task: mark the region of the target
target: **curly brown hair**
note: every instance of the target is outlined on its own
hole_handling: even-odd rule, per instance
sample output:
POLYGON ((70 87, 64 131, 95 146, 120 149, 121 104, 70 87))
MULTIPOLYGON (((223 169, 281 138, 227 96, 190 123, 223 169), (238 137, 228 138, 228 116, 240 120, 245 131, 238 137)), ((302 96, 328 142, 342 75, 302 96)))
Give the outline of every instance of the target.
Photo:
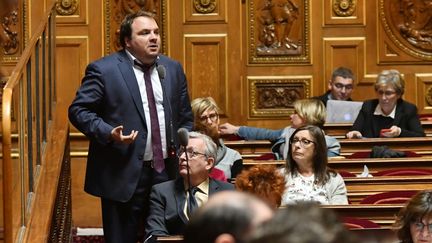
POLYGON ((256 165, 247 170, 243 170, 237 177, 235 181, 235 185, 237 190, 251 193, 261 198, 266 202, 273 208, 277 208, 281 205, 282 195, 285 189, 285 178, 283 174, 279 172, 275 165, 256 165))

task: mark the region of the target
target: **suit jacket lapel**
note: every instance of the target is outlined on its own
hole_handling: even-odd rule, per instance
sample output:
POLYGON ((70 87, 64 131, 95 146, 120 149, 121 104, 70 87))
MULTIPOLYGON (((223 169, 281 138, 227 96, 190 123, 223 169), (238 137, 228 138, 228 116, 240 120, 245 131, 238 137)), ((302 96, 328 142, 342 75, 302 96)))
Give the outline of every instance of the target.
POLYGON ((144 122, 145 124, 145 119, 143 105, 139 88, 138 83, 133 70, 132 65, 125 51, 121 52, 120 53, 120 62, 118 65, 119 69, 123 76, 126 84, 130 92, 135 105, 140 115, 144 122))
POLYGON ((396 106, 395 117, 393 123, 394 124, 400 124, 400 121, 403 113, 402 109, 403 111, 402 100, 400 99, 398 99, 396 106))

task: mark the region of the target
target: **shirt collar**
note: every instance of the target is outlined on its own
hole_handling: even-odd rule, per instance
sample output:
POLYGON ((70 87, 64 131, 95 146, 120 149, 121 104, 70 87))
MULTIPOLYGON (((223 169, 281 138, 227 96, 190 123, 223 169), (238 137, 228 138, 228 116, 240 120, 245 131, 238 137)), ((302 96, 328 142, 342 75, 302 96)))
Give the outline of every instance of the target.
MULTIPOLYGON (((209 191, 209 184, 210 182, 208 177, 206 180, 205 180, 197 186, 196 186, 199 190, 200 192, 205 194, 207 195, 209 191)), ((186 191, 189 189, 185 188, 186 191)))
POLYGON ((375 109, 374 114, 375 115, 380 115, 386 117, 391 117, 393 120, 395 117, 395 113, 397 105, 395 105, 395 106, 389 115, 385 115, 381 108, 380 104, 378 104, 375 109))

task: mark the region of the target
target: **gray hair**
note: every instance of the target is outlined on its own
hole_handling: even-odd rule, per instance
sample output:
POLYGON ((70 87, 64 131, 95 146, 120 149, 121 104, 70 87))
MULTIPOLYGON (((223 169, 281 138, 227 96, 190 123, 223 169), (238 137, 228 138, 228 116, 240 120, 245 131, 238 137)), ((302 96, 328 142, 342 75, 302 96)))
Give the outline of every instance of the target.
POLYGON ((380 87, 389 85, 393 87, 395 90, 397 94, 402 95, 404 94, 404 89, 405 83, 403 78, 399 71, 394 69, 390 69, 392 70, 383 70, 377 77, 375 85, 375 90, 377 91, 380 87))
POLYGON ((206 135, 199 132, 195 132, 193 131, 188 133, 189 138, 193 138, 200 139, 204 141, 206 147, 204 152, 206 155, 206 156, 214 158, 216 161, 217 155, 217 146, 210 137, 206 135))

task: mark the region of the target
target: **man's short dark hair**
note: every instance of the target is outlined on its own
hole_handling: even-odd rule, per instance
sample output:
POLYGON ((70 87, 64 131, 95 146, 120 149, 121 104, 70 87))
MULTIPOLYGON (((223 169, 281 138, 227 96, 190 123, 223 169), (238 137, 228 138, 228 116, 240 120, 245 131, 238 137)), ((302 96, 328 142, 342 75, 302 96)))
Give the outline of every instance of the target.
POLYGON ((351 69, 344 67, 339 67, 333 71, 331 79, 333 82, 338 76, 341 77, 345 79, 352 79, 354 82, 354 75, 351 69))
POLYGON ((120 33, 119 40, 122 47, 125 48, 126 46, 125 38, 129 38, 130 40, 132 33, 132 28, 131 26, 134 20, 139 17, 147 17, 155 19, 155 14, 146 11, 140 10, 136 12, 131 14, 126 15, 122 22, 120 26, 120 33))

